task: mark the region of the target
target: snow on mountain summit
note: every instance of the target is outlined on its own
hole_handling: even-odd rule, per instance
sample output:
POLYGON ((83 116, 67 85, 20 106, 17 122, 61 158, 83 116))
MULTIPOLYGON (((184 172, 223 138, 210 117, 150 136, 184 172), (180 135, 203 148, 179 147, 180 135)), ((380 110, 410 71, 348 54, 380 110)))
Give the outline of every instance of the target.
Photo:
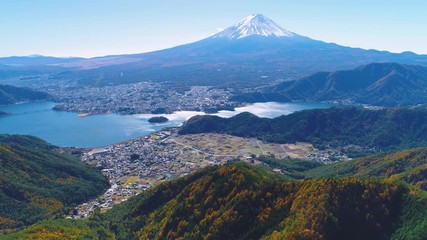
POLYGON ((272 36, 277 37, 293 37, 297 35, 286 30, 280 26, 270 19, 260 14, 251 15, 243 19, 243 20, 236 24, 211 37, 214 38, 219 38, 238 39, 247 37, 253 35, 263 36, 268 37, 272 36))

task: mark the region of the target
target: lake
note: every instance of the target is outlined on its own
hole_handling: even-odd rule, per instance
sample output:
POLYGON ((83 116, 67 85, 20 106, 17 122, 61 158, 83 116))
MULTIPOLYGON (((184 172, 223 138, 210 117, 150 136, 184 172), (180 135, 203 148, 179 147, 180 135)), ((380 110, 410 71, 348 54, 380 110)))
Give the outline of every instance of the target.
MULTIPOLYGON (((58 146, 93 147, 98 147, 120 142, 145 135, 166 127, 175 127, 180 125, 192 116, 206 114, 202 112, 181 111, 170 114, 162 114, 170 120, 166 123, 156 124, 150 124, 147 120, 151 117, 160 115, 146 114, 128 115, 124 116, 113 114, 86 116, 88 117, 80 117, 75 113, 57 111, 51 110, 56 104, 52 102, 34 102, 21 104, 0 106, 0 111, 12 114, 0 117, 0 133, 13 134, 24 134, 36 136, 58 146)), ((214 115, 225 117, 230 117, 245 111, 250 112, 258 116, 271 118, 292 113, 299 110, 321 108, 327 108, 331 106, 330 104, 316 103, 281 103, 270 102, 266 103, 257 103, 235 109, 234 111, 221 111, 214 115)))

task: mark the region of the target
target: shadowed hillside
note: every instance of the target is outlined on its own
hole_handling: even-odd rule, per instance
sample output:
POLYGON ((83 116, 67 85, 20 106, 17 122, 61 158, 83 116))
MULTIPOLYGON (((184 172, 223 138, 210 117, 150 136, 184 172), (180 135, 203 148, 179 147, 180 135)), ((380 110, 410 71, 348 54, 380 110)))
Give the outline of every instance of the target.
POLYGON ((242 113, 230 118, 222 118, 215 116, 196 116, 188 120, 179 130, 179 134, 209 133, 222 133, 245 137, 255 137, 269 142, 284 143, 309 142, 321 147, 327 145, 343 145, 354 144, 379 150, 392 149, 403 147, 421 146, 427 144, 427 110, 422 108, 414 109, 397 108, 378 110, 370 110, 351 107, 353 108, 337 108, 310 110, 306 110, 272 119, 258 117, 249 113, 242 113))
POLYGON ((53 151, 55 147, 37 138, 29 136, 9 135, 0 135, 0 161, 1 165, 0 172, 0 230, 9 229, 31 224, 39 220, 51 217, 62 212, 65 207, 85 201, 100 194, 108 187, 108 183, 101 173, 83 164, 79 159, 69 156, 57 153, 53 151))
POLYGON ((0 105, 7 104, 11 104, 19 102, 28 101, 42 100, 46 100, 48 98, 48 94, 41 92, 25 88, 21 88, 7 85, 0 85, 0 105))

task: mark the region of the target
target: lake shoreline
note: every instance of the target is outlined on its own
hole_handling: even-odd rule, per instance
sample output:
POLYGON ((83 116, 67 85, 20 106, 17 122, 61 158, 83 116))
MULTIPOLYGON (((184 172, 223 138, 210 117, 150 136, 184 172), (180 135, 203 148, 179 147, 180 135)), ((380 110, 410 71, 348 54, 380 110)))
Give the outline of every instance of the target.
MULTIPOLYGON (((242 103, 234 107, 226 107, 228 106, 205 109, 202 112, 198 109, 184 109, 173 111, 168 111, 159 113, 151 111, 152 112, 141 112, 129 114, 125 114, 120 112, 112 112, 110 111, 106 112, 74 111, 70 111, 62 107, 62 103, 53 102, 57 105, 52 107, 52 110, 60 112, 64 112, 73 113, 80 115, 84 115, 83 117, 89 116, 102 115, 114 114, 122 116, 129 116, 142 115, 146 114, 158 116, 164 115, 173 114, 177 112, 199 112, 205 114, 210 114, 214 115, 219 113, 223 111, 236 111, 236 109, 247 107, 256 104, 266 104, 270 103, 287 104, 321 104, 333 106, 354 106, 357 104, 349 104, 337 103, 329 101, 313 102, 306 102, 299 100, 294 100, 286 102, 269 102, 261 101, 263 102, 246 103, 242 103)), ((36 101, 39 102, 49 102, 47 101, 36 101)), ((6 105, 0 105, 0 106, 8 106, 6 105)))
MULTIPOLYGON (((45 102, 35 102, 17 105, 12 105, 0 106, 0 111, 11 113, 0 118, 0 133, 9 134, 17 134, 32 135, 45 140, 57 146, 64 147, 73 147, 86 148, 101 147, 147 135, 153 132, 161 130, 168 127, 179 127, 183 122, 196 115, 205 115, 208 113, 193 111, 177 111, 170 114, 146 114, 120 115, 112 113, 100 115, 99 114, 93 115, 89 113, 85 113, 79 116, 78 113, 53 110, 56 103, 44 101, 45 102), (149 118, 163 116, 170 120, 163 123, 148 123, 149 118)), ((210 115, 214 115, 222 117, 230 117, 243 112, 250 112, 258 116, 272 118, 283 115, 290 114, 294 112, 307 109, 327 108, 333 105, 321 103, 283 103, 269 102, 267 103, 257 103, 235 108, 235 111, 222 110, 210 115)))

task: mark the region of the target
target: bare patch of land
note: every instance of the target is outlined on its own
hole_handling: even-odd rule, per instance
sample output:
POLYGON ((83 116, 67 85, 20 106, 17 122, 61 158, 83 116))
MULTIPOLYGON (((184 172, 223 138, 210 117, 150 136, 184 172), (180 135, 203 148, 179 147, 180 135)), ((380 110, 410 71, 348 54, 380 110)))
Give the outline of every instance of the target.
MULTIPOLYGON (((186 153, 194 157, 194 156, 220 158, 250 158, 254 156, 265 155, 273 155, 277 158, 284 158, 288 157, 292 158, 307 159, 307 155, 318 152, 310 143, 284 144, 279 144, 265 143, 254 138, 245 138, 221 134, 206 133, 208 134, 202 134, 180 135, 174 136, 167 140, 175 143, 187 148, 189 150, 193 150, 186 153)), ((187 158, 191 156, 181 156, 187 158)))

